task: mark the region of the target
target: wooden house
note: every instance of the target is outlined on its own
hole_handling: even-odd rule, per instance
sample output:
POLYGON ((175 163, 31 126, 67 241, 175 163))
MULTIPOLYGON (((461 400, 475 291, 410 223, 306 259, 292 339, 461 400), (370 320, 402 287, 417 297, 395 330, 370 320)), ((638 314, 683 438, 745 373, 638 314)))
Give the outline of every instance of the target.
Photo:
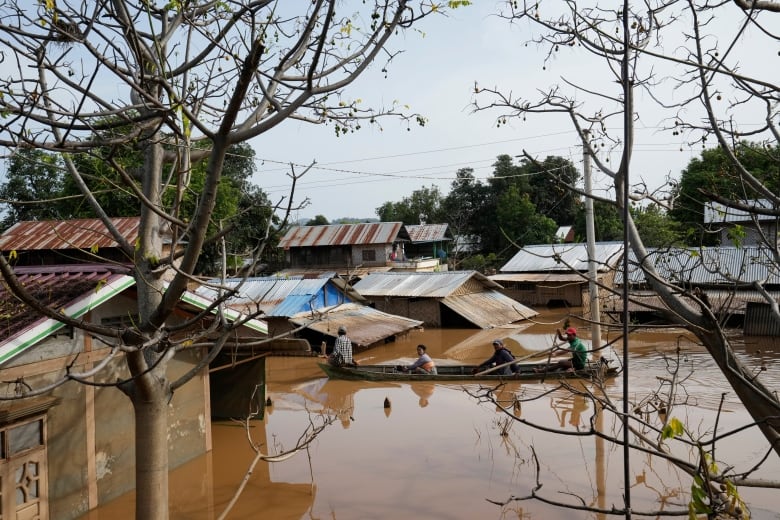
POLYGON ((290 229, 281 239, 278 247, 284 251, 286 268, 280 273, 286 275, 304 275, 308 277, 331 272, 338 274, 350 281, 368 272, 399 270, 406 271, 431 271, 440 270, 440 258, 411 258, 406 250, 411 242, 410 236, 403 224, 399 222, 380 222, 376 223, 344 224, 313 226, 297 226, 290 229))
POLYGON ((423 321, 428 327, 475 327, 485 329, 504 325, 532 317, 539 313, 503 295, 499 290, 502 286, 475 271, 404 273, 400 272, 370 273, 354 285, 355 289, 378 309, 382 311, 423 321))
MULTIPOLYGON (((501 268, 498 274, 490 276, 490 279, 502 285, 504 294, 522 303, 532 306, 551 306, 588 307, 588 275, 589 265, 586 244, 582 243, 533 245, 523 247, 501 268)), ((622 244, 617 242, 595 243, 595 259, 599 281, 608 286, 612 286, 616 267, 623 254, 622 244)))

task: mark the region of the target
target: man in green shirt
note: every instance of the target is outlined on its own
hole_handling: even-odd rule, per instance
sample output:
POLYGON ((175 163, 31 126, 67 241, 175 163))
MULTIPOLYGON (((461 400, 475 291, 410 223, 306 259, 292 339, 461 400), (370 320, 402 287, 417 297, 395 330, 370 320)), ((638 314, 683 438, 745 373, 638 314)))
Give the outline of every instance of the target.
POLYGON ((577 336, 577 330, 573 327, 568 327, 565 336, 559 329, 555 329, 559 340, 568 342, 568 347, 558 346, 556 350, 570 351, 572 356, 571 359, 558 361, 547 366, 535 369, 536 372, 543 372, 559 370, 566 370, 570 371, 584 369, 587 363, 587 348, 577 336))

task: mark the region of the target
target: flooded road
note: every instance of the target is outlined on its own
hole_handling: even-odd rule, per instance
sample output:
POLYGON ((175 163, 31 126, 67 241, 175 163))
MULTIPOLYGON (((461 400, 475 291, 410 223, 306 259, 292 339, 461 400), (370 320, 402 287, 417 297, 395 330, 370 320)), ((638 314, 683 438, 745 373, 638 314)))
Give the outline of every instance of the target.
MULTIPOLYGON (((480 384, 378 383, 327 380, 316 366, 317 358, 275 357, 267 361, 267 394, 273 402, 263 421, 253 421, 249 434, 266 454, 291 448, 309 423, 325 414, 335 419, 306 450, 283 462, 258 464, 227 519, 394 519, 403 517, 433 519, 563 519, 608 518, 599 514, 555 508, 538 501, 509 501, 529 494, 540 483, 539 494, 549 499, 603 508, 623 506, 623 448, 585 434, 594 415, 592 403, 565 390, 550 392, 557 383, 509 383, 496 393, 497 400, 539 428, 511 420, 493 403, 481 402, 471 394, 480 394, 480 384)), ((707 353, 680 332, 641 332, 631 336, 629 345, 632 407, 668 376, 662 354, 674 356, 680 346, 681 375, 695 369, 678 396, 687 403, 671 411, 694 433, 711 432, 722 397, 724 406, 718 424, 719 433, 749 423, 749 418, 707 353)), ((215 520, 228 504, 254 456, 242 424, 223 422, 213 424, 214 451, 171 472, 171 519, 215 520)), ((396 342, 355 354, 356 361, 365 364, 414 359, 416 345, 423 342, 436 362, 479 363, 492 355, 491 340, 500 336, 517 357, 545 351, 552 345, 555 328, 563 326, 563 314, 549 312, 515 330, 427 330, 414 332, 396 342)), ((677 511, 687 508, 691 477, 661 460, 632 451, 629 482, 633 511, 677 511)), ((717 457, 746 470, 766 454, 767 442, 753 429, 718 443, 717 457)), ((780 389, 780 342, 740 345, 743 362, 756 369, 767 368, 762 377, 769 388, 780 389)), ((739 488, 756 518, 779 519, 780 492, 739 488)), ((90 520, 118 520, 132 517, 134 495, 129 494, 84 517, 90 520)), ((780 472, 777 456, 773 456, 752 478, 777 478, 780 472)), ((622 435, 612 416, 600 413, 594 423, 600 430, 622 435)), ((609 381, 606 392, 617 402, 622 396, 622 376, 609 381)), ((587 340, 588 332, 580 323, 573 323, 587 340)))

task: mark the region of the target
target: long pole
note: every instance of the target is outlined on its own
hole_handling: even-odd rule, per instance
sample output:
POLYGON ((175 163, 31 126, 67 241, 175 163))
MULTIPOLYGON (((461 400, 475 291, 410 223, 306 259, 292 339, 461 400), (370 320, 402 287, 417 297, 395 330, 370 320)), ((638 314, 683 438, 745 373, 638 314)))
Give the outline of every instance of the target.
POLYGON ((591 323, 591 340, 592 350, 599 351, 601 346, 600 309, 595 246, 595 231, 593 201, 591 197, 592 191, 592 183, 590 149, 588 143, 589 133, 586 129, 583 133, 583 163, 584 187, 586 195, 585 203, 586 236, 588 260, 589 294, 589 303, 591 323))
POLYGON ((623 156, 618 176, 622 181, 622 192, 615 195, 622 199, 623 231, 623 288, 622 292, 623 300, 622 319, 623 349, 623 454, 625 518, 630 520, 632 516, 631 495, 631 490, 629 414, 629 314, 628 310, 629 294, 629 198, 629 166, 633 143, 632 127, 633 123, 633 109, 632 84, 629 74, 630 44, 629 11, 630 4, 628 0, 623 0, 622 22, 624 39, 621 69, 621 79, 624 98, 623 120, 624 144, 623 156))

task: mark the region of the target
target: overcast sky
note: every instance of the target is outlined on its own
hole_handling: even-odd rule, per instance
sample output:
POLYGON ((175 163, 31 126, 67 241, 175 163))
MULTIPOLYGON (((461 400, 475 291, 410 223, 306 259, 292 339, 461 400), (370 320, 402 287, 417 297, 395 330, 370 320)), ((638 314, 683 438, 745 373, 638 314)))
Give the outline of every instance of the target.
MULTIPOLYGON (((375 67, 348 90, 350 97, 386 102, 397 100, 429 118, 424 128, 415 125, 407 132, 406 124, 389 118, 382 122, 383 131, 365 125, 356 133, 336 138, 333 128, 289 121, 251 143, 257 153, 259 172, 254 181, 276 201, 289 191, 289 163, 301 166, 317 161, 317 166, 301 179, 295 199, 310 198, 310 205, 292 217, 311 218, 320 214, 331 220, 343 217, 376 218, 375 209, 387 201, 397 201, 424 186, 436 185, 446 195, 458 168, 472 167, 478 179, 490 177, 495 159, 499 154, 520 155, 524 149, 540 159, 550 155, 567 157, 581 169, 582 153, 579 141, 568 120, 540 115, 524 122, 510 119, 498 129, 495 123, 496 112, 473 113, 470 106, 475 82, 529 95, 560 82, 559 78, 599 80, 581 55, 564 54, 544 71, 544 51, 524 45, 529 33, 523 24, 513 26, 491 15, 496 4, 489 0, 454 11, 450 17, 433 17, 420 26, 425 36, 410 32, 395 46, 406 50, 390 67, 388 78, 375 67)), ((659 121, 642 120, 638 125, 632 179, 644 178, 652 187, 662 184, 669 174, 676 176, 700 150, 681 149, 669 132, 660 132, 659 121)), ((609 76, 602 81, 615 83, 609 76)))

